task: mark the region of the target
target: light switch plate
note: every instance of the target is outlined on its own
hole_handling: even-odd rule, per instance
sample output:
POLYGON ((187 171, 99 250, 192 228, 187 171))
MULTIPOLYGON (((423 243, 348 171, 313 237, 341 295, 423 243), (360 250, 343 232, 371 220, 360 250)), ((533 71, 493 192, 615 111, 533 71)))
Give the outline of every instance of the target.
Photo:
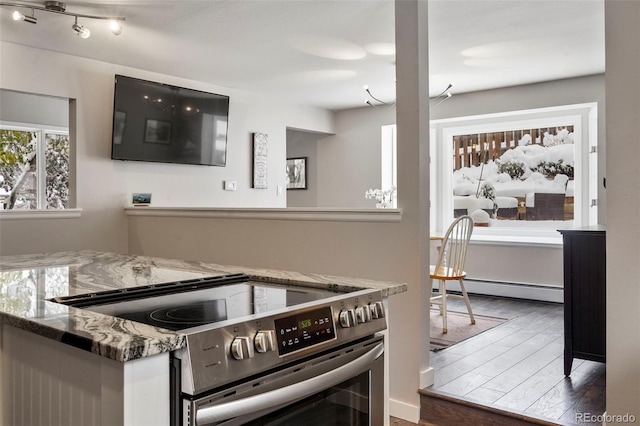
POLYGON ((235 191, 237 188, 237 182, 235 181, 229 180, 225 180, 224 183, 224 190, 231 191, 235 191))

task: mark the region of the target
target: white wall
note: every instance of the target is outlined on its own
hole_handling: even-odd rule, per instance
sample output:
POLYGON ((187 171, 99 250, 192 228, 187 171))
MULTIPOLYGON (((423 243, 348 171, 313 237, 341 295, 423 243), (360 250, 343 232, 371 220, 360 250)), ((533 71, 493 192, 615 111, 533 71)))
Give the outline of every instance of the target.
POLYGON ((364 107, 338 112, 336 118, 336 134, 320 140, 318 146, 318 206, 326 207, 375 208, 376 200, 365 199, 364 195, 366 190, 380 188, 381 184, 381 125, 396 124, 396 107, 364 107))
POLYGON ((607 135, 607 190, 608 194, 607 211, 607 343, 606 406, 608 415, 634 414, 636 423, 640 417, 640 311, 640 228, 637 221, 640 216, 640 145, 637 140, 640 133, 640 50, 637 45, 640 38, 640 1, 605 1, 606 49, 607 135))
POLYGON ((79 249, 94 249, 127 252, 127 224, 123 209, 130 201, 132 192, 151 192, 153 205, 194 206, 285 207, 286 195, 277 196, 276 185, 285 185, 286 127, 329 133, 334 131, 334 114, 330 111, 280 103, 272 97, 259 96, 179 78, 2 42, 0 46, 0 88, 73 99, 77 108, 76 122, 77 206, 83 210, 80 219, 54 219, 9 220, 0 216, 0 255, 79 249), (227 167, 215 167, 116 161, 110 159, 114 74, 121 74, 230 96, 229 138, 227 167), (251 189, 251 135, 255 131, 269 134, 268 189, 251 189), (222 181, 228 179, 237 181, 238 191, 223 191, 222 181))
POLYGON ((0 120, 7 122, 32 124, 33 123, 58 127, 69 127, 69 102, 67 98, 60 98, 48 96, 41 96, 28 93, 5 90, 0 90, 0 120))

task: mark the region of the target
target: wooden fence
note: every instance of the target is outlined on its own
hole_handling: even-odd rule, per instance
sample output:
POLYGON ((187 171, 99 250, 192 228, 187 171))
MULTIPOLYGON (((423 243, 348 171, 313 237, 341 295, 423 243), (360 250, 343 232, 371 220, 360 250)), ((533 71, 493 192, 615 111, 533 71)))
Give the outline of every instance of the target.
POLYGON ((572 133, 574 130, 573 126, 561 126, 559 127, 554 127, 483 133, 467 135, 459 135, 453 137, 454 150, 454 171, 464 167, 479 166, 481 163, 497 159, 508 150, 516 147, 525 134, 531 135, 532 140, 531 144, 542 144, 545 133, 555 135, 560 131, 565 129, 572 133))

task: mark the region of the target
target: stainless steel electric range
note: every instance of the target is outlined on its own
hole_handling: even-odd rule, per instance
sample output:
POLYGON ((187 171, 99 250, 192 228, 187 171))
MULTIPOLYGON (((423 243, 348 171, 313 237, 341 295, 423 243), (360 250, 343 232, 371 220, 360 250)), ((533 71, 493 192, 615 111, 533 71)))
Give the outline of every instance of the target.
POLYGON ((186 335, 186 347, 174 352, 171 358, 172 396, 171 401, 172 425, 363 425, 376 426, 384 424, 384 344, 382 331, 386 329, 385 311, 380 290, 341 291, 257 281, 244 274, 231 274, 226 276, 197 279, 59 298, 57 302, 180 332, 186 335))

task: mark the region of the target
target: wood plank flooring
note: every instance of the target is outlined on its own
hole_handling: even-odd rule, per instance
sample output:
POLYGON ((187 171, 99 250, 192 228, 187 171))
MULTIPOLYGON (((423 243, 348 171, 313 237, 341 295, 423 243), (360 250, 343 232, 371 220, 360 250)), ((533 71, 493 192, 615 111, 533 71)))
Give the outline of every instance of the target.
MULTIPOLYGON (((605 364, 574 358, 572 373, 568 379, 563 373, 563 306, 559 304, 475 295, 470 295, 474 313, 507 318, 509 321, 483 333, 441 351, 431 353, 431 364, 435 369, 435 384, 428 390, 497 408, 547 420, 560 425, 589 424, 581 420, 581 413, 602 414, 605 410, 605 364)), ((464 303, 453 299, 449 304, 451 310, 465 312, 464 303)))

